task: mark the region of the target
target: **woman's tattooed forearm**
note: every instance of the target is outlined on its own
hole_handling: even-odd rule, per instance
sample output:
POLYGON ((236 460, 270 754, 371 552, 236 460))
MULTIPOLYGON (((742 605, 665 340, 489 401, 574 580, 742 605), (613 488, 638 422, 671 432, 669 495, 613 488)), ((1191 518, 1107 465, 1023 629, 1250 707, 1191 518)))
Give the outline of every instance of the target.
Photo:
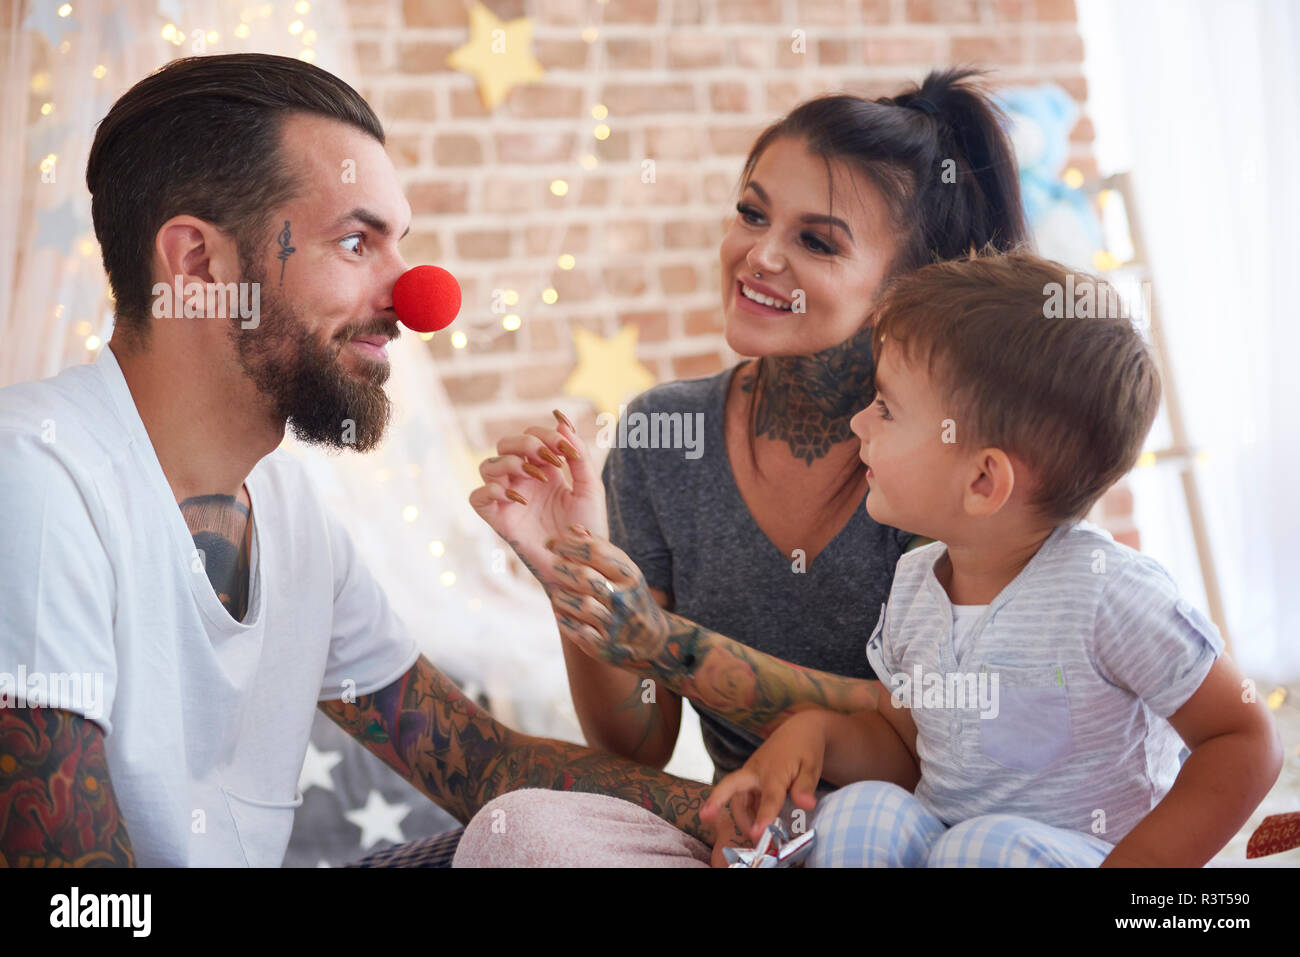
POLYGON ((0 867, 134 866, 134 856, 125 824, 121 819, 109 775, 101 730, 88 719, 57 708, 0 709, 0 867))
POLYGON ((467 822, 482 806, 500 794, 527 787, 585 791, 606 794, 632 801, 709 843, 712 831, 697 816, 708 795, 708 788, 620 758, 577 745, 518 734, 498 722, 461 693, 454 684, 422 657, 402 678, 378 692, 359 697, 354 704, 340 701, 322 702, 321 710, 430 798, 462 822, 467 822))
POLYGON ((847 714, 875 708, 878 682, 839 676, 785 662, 670 613, 671 632, 662 657, 654 663, 656 673, 671 689, 730 722, 766 737, 795 712, 816 707, 847 714))

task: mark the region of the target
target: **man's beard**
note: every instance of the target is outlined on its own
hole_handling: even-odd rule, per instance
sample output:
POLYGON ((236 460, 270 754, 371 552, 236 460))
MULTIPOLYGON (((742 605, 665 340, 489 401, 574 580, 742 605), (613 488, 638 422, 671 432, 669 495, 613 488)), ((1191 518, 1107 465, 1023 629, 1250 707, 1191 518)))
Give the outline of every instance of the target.
MULTIPOLYGON (((245 261, 243 270, 245 281, 260 282, 260 321, 256 328, 243 329, 238 318, 231 324, 228 334, 233 341, 240 366, 259 391, 268 398, 277 417, 286 421, 295 438, 309 444, 366 452, 380 443, 391 417, 391 402, 382 387, 390 374, 387 362, 366 363, 359 374, 348 370, 339 359, 350 338, 380 332, 378 327, 348 329, 328 343, 321 343, 288 302, 270 292, 264 271, 245 261)), ((384 327, 384 335, 396 332, 384 327)))

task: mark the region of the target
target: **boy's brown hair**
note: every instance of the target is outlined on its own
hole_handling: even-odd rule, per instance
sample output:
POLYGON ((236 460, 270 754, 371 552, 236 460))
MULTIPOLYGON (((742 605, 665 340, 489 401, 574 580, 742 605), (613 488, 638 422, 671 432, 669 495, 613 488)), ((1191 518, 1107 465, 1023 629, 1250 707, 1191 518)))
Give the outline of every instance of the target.
POLYGON ((1119 302, 1113 287, 1098 278, 1020 251, 933 264, 895 278, 876 305, 873 350, 878 362, 884 348, 901 350, 894 358, 926 370, 944 407, 952 410, 958 441, 972 447, 997 447, 1027 463, 1036 480, 1029 507, 1058 524, 1083 518, 1108 487, 1134 467, 1161 401, 1157 364, 1132 320, 1105 305, 1119 302), (1074 302, 1061 298, 1070 290, 1086 290, 1090 284, 1102 317, 1075 318, 1074 302))

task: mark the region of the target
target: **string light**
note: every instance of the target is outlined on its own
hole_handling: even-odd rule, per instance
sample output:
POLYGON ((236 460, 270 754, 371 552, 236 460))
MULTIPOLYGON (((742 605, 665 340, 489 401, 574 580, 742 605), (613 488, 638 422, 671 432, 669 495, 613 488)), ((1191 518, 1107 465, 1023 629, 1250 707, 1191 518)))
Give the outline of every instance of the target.
POLYGON ((1073 189, 1077 189, 1082 186, 1084 179, 1082 172, 1078 168, 1071 167, 1064 172, 1062 178, 1066 185, 1073 189))
POLYGON ((550 187, 550 192, 557 197, 562 197, 567 194, 569 187, 567 182, 562 179, 556 179, 551 182, 550 187))
POLYGON ((547 304, 554 304, 558 299, 558 293, 556 289, 552 288, 548 288, 543 291, 542 296, 543 301, 547 304))
POLYGON ((434 540, 429 543, 429 550, 432 555, 436 557, 440 557, 444 554, 445 550, 444 544, 438 540, 434 540))
POLYGON ((91 334, 85 341, 85 348, 90 351, 94 351, 100 348, 101 341, 99 337, 91 334))
POLYGON ((611 132, 609 126, 605 124, 598 124, 593 130, 593 136, 597 139, 602 141, 608 138, 611 132))
POLYGON ((161 29, 161 35, 164 40, 171 41, 177 30, 176 26, 169 22, 161 29))
POLYGON ((598 160, 596 156, 592 154, 586 154, 581 157, 580 164, 584 170, 591 171, 598 165, 598 160))
POLYGON ((456 580, 455 572, 445 571, 440 576, 441 583, 445 586, 450 586, 454 584, 456 580))
POLYGON ((315 58, 315 51, 310 48, 304 48, 299 52, 298 57, 301 60, 305 62, 312 62, 315 58))
POLYGON ((92 73, 95 79, 101 79, 107 74, 107 69, 105 65, 101 64, 95 67, 92 73))
POLYGON ((310 10, 310 3, 305 0, 299 0, 294 7, 295 12, 300 15, 306 15, 310 10))
POLYGON ((595 104, 591 110, 592 117, 598 121, 606 119, 608 115, 608 110, 606 106, 602 104, 595 104))
POLYGON ((416 506, 408 505, 403 509, 402 516, 405 522, 413 522, 418 516, 418 510, 416 506))
POLYGON ((519 300, 519 295, 517 291, 513 289, 505 289, 502 294, 502 300, 505 305, 512 306, 516 305, 519 300))
POLYGON ((59 17, 64 18, 70 16, 72 9, 71 4, 65 3, 58 8, 57 13, 59 17))
POLYGON ((566 253, 558 257, 557 264, 562 270, 572 270, 576 264, 575 256, 566 253))
POLYGON ((304 26, 303 22, 300 20, 296 20, 289 25, 288 30, 289 33, 295 36, 303 32, 304 26))
POLYGON ((237 38, 244 39, 248 38, 251 33, 251 29, 247 23, 241 23, 235 27, 235 34, 237 38))
POLYGON ((457 349, 462 349, 466 347, 468 340, 467 336, 463 331, 457 330, 452 334, 452 346, 457 349))
POLYGON ((431 341, 434 337, 435 333, 431 332, 424 332, 419 334, 420 339, 425 342, 431 341))
POLYGON ((521 320, 519 316, 515 314, 509 314, 504 317, 502 323, 503 327, 508 331, 515 331, 519 329, 521 324, 521 320))
POLYGON ((599 31, 593 27, 588 27, 583 30, 580 37, 588 44, 594 43, 598 37, 599 31))

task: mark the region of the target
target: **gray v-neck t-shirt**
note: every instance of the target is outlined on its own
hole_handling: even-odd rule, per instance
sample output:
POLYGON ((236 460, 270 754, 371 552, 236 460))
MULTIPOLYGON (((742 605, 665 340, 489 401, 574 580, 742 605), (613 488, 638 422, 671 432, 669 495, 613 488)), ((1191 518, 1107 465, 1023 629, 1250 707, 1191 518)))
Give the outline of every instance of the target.
MULTIPOLYGON (((782 554, 755 522, 736 485, 724 437, 725 399, 736 366, 711 377, 663 383, 641 394, 627 406, 602 471, 612 542, 638 563, 649 586, 672 593, 674 613, 755 649, 802 666, 856 678, 875 679, 864 649, 889 594, 896 564, 912 540, 911 533, 878 524, 861 506, 830 543, 797 573, 797 556, 782 554)), ((761 742, 760 738, 698 707, 704 742, 719 774, 739 768, 761 742)))

